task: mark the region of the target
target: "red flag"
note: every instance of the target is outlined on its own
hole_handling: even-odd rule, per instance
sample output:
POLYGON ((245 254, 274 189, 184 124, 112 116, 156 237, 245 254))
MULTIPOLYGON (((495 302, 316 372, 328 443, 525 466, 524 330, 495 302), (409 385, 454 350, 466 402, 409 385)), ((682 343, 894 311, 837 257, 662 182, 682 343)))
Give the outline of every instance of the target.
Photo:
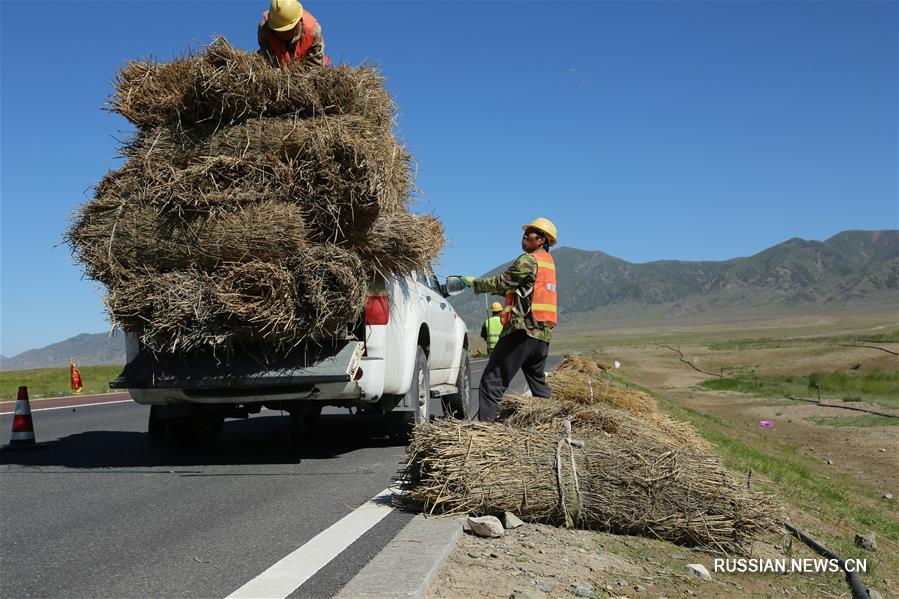
POLYGON ((83 386, 81 376, 73 360, 72 360, 69 367, 70 369, 70 375, 71 389, 73 393, 80 393, 83 386))

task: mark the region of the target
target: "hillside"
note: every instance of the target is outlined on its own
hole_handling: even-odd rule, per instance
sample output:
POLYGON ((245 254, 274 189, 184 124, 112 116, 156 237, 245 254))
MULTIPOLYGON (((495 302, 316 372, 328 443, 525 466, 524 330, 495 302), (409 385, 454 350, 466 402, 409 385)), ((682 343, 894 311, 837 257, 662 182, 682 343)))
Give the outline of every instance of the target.
POLYGON ((102 333, 90 334, 84 333, 44 347, 29 350, 8 358, 4 357, 0 361, 0 370, 23 370, 28 369, 62 367, 67 366, 71 358, 80 366, 107 364, 125 364, 124 340, 121 332, 117 331, 112 334, 102 333))
MULTIPOLYGON (((797 307, 832 309, 868 302, 887 303, 899 293, 899 230, 845 231, 823 241, 810 241, 794 238, 751 256, 721 261, 688 261, 666 260, 639 264, 631 263, 599 251, 587 251, 563 247, 554 250, 560 294, 561 323, 593 320, 592 316, 615 313, 617 317, 639 314, 661 319, 701 313, 741 310, 792 311, 797 307)), ((480 325, 485 313, 483 296, 477 298, 469 291, 451 300, 471 330, 480 325)), ((487 275, 499 274, 507 263, 490 271, 487 275)))

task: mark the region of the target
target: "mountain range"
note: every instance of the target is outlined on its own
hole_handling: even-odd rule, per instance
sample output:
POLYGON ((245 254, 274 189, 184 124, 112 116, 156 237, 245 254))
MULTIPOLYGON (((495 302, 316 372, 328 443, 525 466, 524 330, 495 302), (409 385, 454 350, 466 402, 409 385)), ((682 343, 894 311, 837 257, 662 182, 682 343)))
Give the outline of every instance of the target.
MULTIPOLYGON (((899 230, 861 231, 843 231, 824 241, 812 241, 794 238, 751 256, 721 261, 688 261, 666 260, 637 264, 600 252, 561 247, 552 251, 557 271, 559 294, 560 326, 602 321, 625 322, 629 318, 645 322, 707 317, 717 314, 735 318, 763 311, 768 315, 786 314, 797 311, 838 310, 856 306, 878 306, 895 310, 899 319, 899 230)), ((0 370, 10 370, 66 366, 72 357, 81 365, 124 363, 124 344, 121 333, 80 334, 43 348, 29 350, 12 357, 0 357, 0 370)), ((470 330, 478 330, 485 316, 485 297, 466 292, 450 300, 470 330)), ((508 266, 506 262, 484 276, 499 274, 508 266)))
MULTIPOLYGON (((844 231, 822 242, 793 238, 751 256, 719 261, 688 261, 666 260, 637 264, 620 259, 600 251, 587 251, 564 247, 552 250, 558 278, 560 324, 591 320, 600 313, 615 313, 619 317, 630 312, 651 313, 660 318, 675 318, 690 314, 764 306, 771 312, 792 307, 833 309, 870 302, 899 305, 899 230, 861 231, 844 231)), ((469 291, 451 299, 452 303, 472 331, 483 321, 485 314, 484 296, 476 297, 469 291)), ((508 267, 508 262, 483 275, 494 276, 508 267)))
POLYGON ((125 364, 125 347, 123 335, 119 330, 111 333, 83 333, 62 341, 40 348, 28 350, 11 357, 0 356, 0 370, 19 370, 68 366, 70 359, 74 359, 79 366, 102 364, 125 364))

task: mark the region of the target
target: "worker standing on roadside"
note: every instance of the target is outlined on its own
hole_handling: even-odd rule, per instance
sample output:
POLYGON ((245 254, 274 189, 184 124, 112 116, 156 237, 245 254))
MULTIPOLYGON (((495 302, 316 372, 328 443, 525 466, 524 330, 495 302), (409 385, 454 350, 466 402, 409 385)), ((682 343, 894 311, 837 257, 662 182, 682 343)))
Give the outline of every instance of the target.
POLYGON ((269 10, 263 13, 263 18, 258 27, 258 42, 261 54, 269 58, 274 66, 282 67, 294 61, 321 66, 329 62, 324 55, 324 42, 321 26, 313 16, 296 0, 272 0, 269 10))
POLYGON ((503 327, 500 315, 502 311, 502 305, 498 302, 494 302, 491 307, 492 316, 487 319, 482 326, 481 333, 481 337, 486 341, 488 355, 492 352, 499 339, 503 327))
POLYGON ((553 329, 557 322, 557 299, 555 264, 548 250, 557 242, 556 226, 546 218, 538 218, 531 223, 522 227, 524 231, 521 246, 524 253, 500 276, 477 279, 470 276, 462 277, 464 283, 478 293, 505 293, 505 302, 500 317, 503 327, 498 341, 488 360, 479 386, 479 421, 492 421, 496 419, 500 400, 517 371, 522 370, 532 394, 537 397, 551 398, 551 391, 545 380, 545 364, 553 329))

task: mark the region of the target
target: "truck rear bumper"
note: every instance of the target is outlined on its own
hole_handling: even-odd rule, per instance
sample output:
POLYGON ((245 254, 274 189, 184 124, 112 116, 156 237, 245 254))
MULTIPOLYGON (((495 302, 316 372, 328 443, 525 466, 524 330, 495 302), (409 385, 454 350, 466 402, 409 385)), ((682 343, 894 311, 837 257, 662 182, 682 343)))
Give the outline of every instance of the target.
POLYGON ((299 389, 260 389, 256 391, 245 389, 211 389, 202 394, 198 394, 193 390, 175 389, 128 389, 130 395, 136 403, 144 405, 206 404, 214 405, 229 404, 239 405, 257 403, 270 404, 274 402, 304 400, 310 401, 335 402, 353 401, 361 397, 359 386, 354 382, 316 385, 307 390, 299 389))

